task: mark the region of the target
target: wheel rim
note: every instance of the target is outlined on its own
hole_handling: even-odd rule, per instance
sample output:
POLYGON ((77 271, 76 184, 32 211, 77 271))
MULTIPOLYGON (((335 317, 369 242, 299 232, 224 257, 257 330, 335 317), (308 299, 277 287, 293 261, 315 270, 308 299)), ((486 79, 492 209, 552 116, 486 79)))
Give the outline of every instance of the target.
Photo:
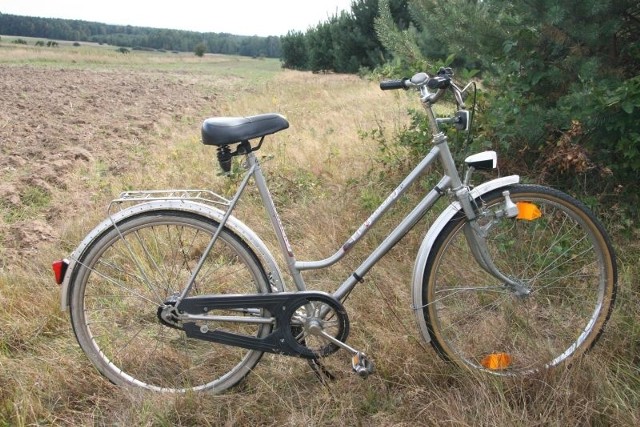
MULTIPOLYGON (((82 287, 82 310, 76 310, 74 328, 86 353, 99 370, 117 384, 134 385, 157 391, 177 391, 212 389, 218 391, 231 386, 244 377, 260 358, 261 353, 188 338, 183 331, 162 324, 158 318, 158 307, 179 293, 193 271, 214 230, 212 225, 190 218, 160 216, 149 222, 149 218, 111 232, 106 243, 94 250, 78 276, 82 287)), ((254 293, 267 291, 264 275, 240 243, 227 233, 222 233, 212 252, 203 266, 190 295, 237 293, 254 293)), ((271 327, 245 324, 223 328, 231 332, 264 337, 271 327)), ((210 328, 222 326, 209 324, 210 328)))
POLYGON ((430 303, 425 309, 429 331, 435 338, 437 348, 447 357, 469 367, 504 375, 529 373, 557 365, 583 352, 593 344, 609 313, 610 291, 611 273, 607 270, 608 258, 599 248, 608 249, 596 229, 586 226, 590 221, 586 214, 568 209, 565 201, 549 196, 512 194, 513 201, 531 202, 541 209, 541 218, 503 220, 489 230, 487 241, 492 258, 500 271, 526 285, 532 292, 527 296, 517 296, 478 266, 468 248, 460 222, 439 251, 440 257, 435 261, 426 298, 430 303))

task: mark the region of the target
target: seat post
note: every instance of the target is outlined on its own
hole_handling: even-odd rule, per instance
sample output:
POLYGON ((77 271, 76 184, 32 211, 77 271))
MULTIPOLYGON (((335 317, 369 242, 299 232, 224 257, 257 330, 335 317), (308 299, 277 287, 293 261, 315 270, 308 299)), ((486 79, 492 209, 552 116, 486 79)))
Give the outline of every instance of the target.
POLYGON ((230 149, 228 145, 219 146, 217 150, 217 157, 220 167, 224 174, 229 174, 231 170, 232 158, 233 156, 230 149))
POLYGON ((286 261, 288 269, 298 290, 302 291, 306 290, 306 286, 299 269, 296 268, 296 260, 279 215, 277 212, 273 198, 267 186, 266 179, 259 165, 259 162, 254 152, 247 153, 247 167, 254 168, 253 176, 264 206, 267 212, 282 253, 286 261))

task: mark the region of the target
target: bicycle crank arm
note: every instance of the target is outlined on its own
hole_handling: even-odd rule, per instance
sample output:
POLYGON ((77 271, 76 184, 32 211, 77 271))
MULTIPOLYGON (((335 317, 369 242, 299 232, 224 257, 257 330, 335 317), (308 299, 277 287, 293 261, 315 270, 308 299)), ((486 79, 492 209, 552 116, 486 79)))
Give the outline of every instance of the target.
MULTIPOLYGON (((312 303, 321 303, 331 306, 342 315, 340 321, 345 323, 345 329, 348 333, 348 320, 345 309, 339 301, 330 295, 322 292, 304 291, 306 292, 239 295, 207 295, 184 298, 178 306, 178 316, 182 322, 182 328, 188 337, 208 341, 254 350, 272 353, 307 358, 313 358, 319 355, 298 342, 293 332, 298 325, 292 325, 291 319, 296 317, 297 312, 312 303), (222 329, 225 323, 250 323, 262 324, 275 323, 276 327, 267 335, 259 337, 233 333, 222 329), (252 317, 248 317, 240 322, 229 316, 229 322, 224 322, 225 316, 208 316, 207 313, 214 310, 231 310, 252 313, 252 317), (263 313, 259 317, 256 313, 263 313), (213 324, 212 320, 219 320, 213 324)), ((346 335, 339 338, 346 340, 346 335)))
POLYGON ((328 341, 349 352, 352 354, 352 369, 356 374, 362 378, 366 378, 376 370, 373 363, 364 353, 357 350, 343 342, 340 341, 323 331, 319 331, 317 335, 321 336, 328 341))

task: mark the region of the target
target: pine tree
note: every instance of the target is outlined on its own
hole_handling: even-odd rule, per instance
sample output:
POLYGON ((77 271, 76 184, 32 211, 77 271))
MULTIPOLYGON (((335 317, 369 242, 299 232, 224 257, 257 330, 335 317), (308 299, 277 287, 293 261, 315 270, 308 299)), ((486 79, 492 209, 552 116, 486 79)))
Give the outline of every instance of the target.
MULTIPOLYGON (((307 46, 309 50, 309 66, 312 71, 317 72, 322 72, 335 70, 333 41, 331 27, 333 22, 326 22, 318 25, 318 26, 307 33, 307 46)), ((334 22, 338 18, 333 18, 334 22)))
POLYGON ((302 32, 293 31, 289 31, 286 35, 281 38, 282 59, 283 67, 298 70, 304 70, 309 68, 308 59, 308 53, 306 45, 305 36, 302 32))
POLYGON ((635 178, 640 172, 640 121, 635 118, 640 110, 640 4, 635 0, 528 0, 520 2, 501 0, 450 0, 445 3, 434 0, 409 0, 409 9, 416 24, 416 32, 394 28, 385 9, 388 0, 380 0, 381 11, 376 27, 384 46, 400 58, 441 60, 454 54, 456 67, 478 67, 481 71, 485 91, 480 118, 481 130, 479 143, 497 146, 509 161, 502 166, 506 173, 510 164, 519 171, 530 169, 532 174, 549 182, 594 194, 604 194, 614 185, 635 185, 635 178))

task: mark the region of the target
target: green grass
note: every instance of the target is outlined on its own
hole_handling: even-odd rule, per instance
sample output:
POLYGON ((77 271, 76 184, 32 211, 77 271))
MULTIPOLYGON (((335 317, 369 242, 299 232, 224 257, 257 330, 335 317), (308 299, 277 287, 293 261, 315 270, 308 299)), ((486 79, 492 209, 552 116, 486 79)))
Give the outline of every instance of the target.
POLYGON ((118 47, 91 43, 80 43, 80 46, 73 46, 73 42, 61 42, 57 47, 35 46, 36 42, 43 39, 36 38, 1 36, 0 49, 2 59, 0 65, 21 66, 27 65, 50 68, 61 66, 71 69, 102 69, 166 72, 197 74, 205 74, 210 76, 223 77, 229 82, 239 79, 250 79, 257 82, 262 82, 280 70, 281 66, 279 59, 269 58, 254 58, 208 54, 203 57, 197 57, 193 52, 170 52, 131 50, 129 54, 123 54, 117 51, 118 47), (27 41, 27 45, 11 43, 18 38, 27 41))
POLYGON ((20 197, 20 204, 14 205, 0 200, 0 212, 2 212, 2 217, 6 223, 12 224, 22 220, 36 218, 50 204, 51 198, 50 193, 41 187, 34 186, 30 186, 25 188, 20 197))

